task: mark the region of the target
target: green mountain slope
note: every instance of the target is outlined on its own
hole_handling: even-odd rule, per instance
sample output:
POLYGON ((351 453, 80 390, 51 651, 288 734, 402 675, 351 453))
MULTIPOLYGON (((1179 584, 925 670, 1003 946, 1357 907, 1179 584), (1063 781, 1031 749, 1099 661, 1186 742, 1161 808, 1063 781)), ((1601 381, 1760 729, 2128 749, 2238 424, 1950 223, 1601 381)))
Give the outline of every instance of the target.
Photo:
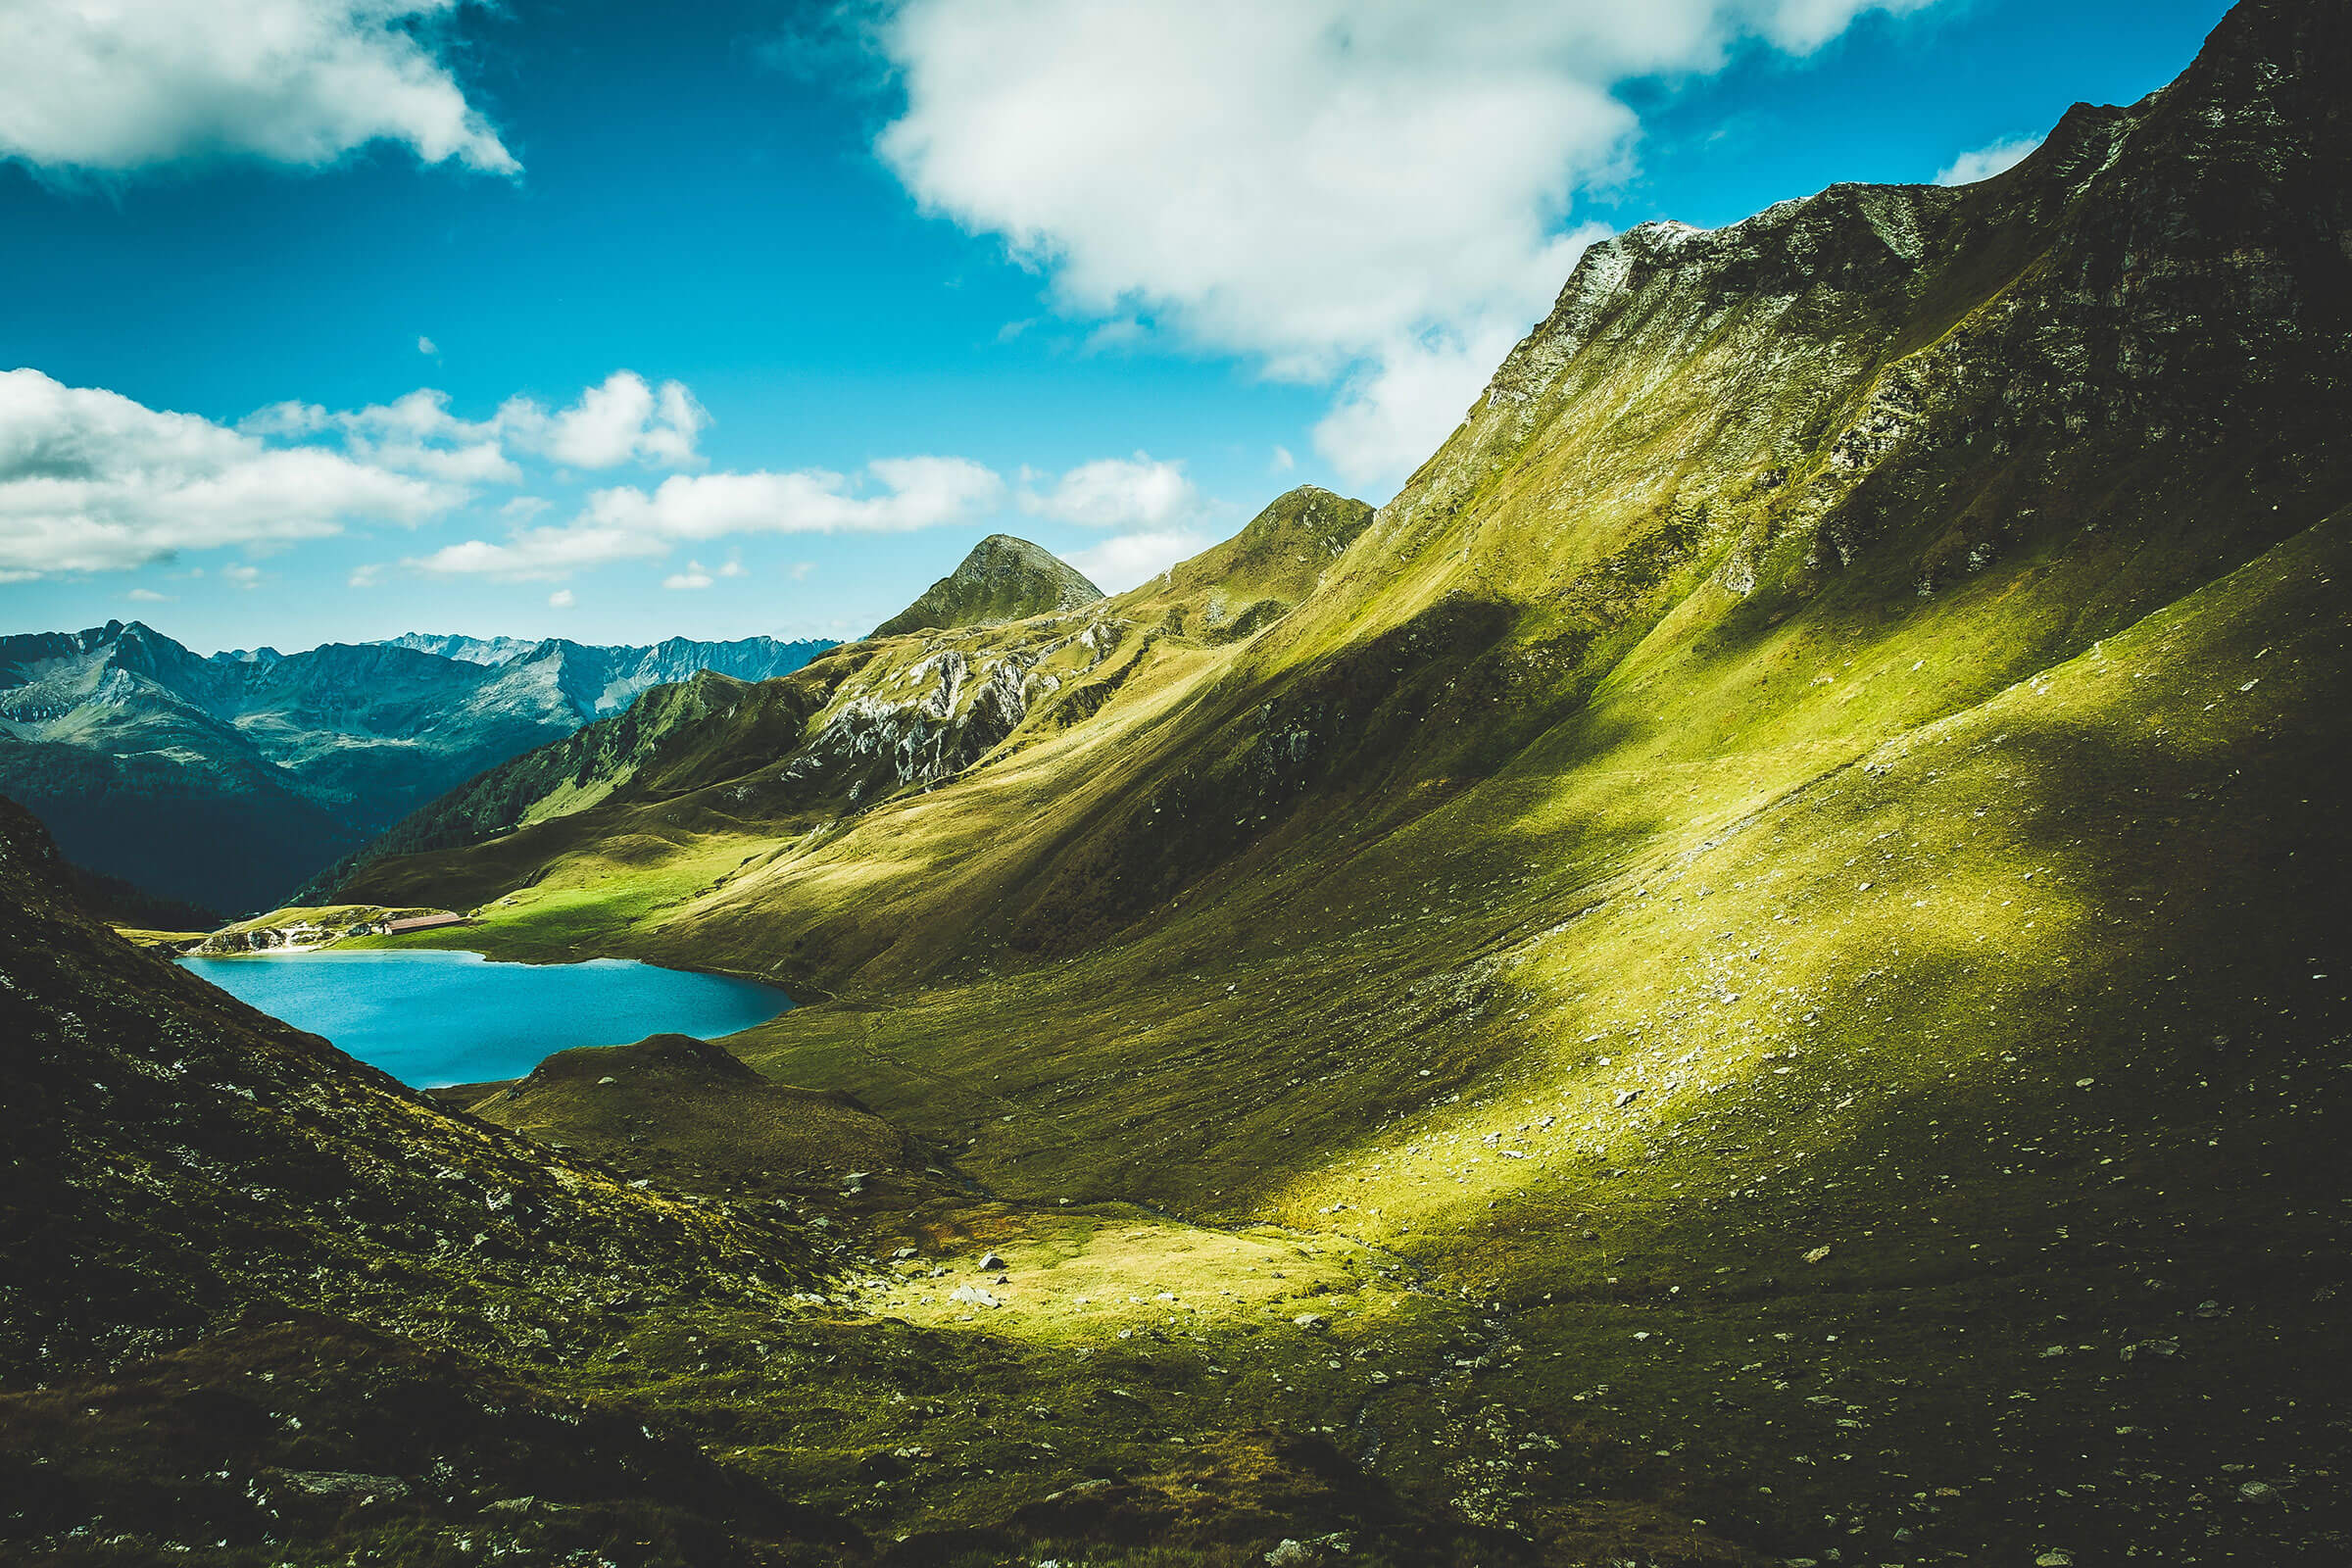
POLYGON ((873 637, 1016 620, 1040 613, 1076 609, 1104 597, 1086 577, 1041 547, 1011 536, 997 533, 981 541, 950 575, 937 581, 907 608, 876 628, 873 637))
POLYGON ((2344 1433, 2314 1413, 2331 1372, 2347 1224, 2328 1152, 2345 1128, 2344 826, 2331 785, 2346 765, 2347 351, 2352 349, 2352 27, 2335 5, 2246 0, 2173 86, 2129 109, 2077 108, 2017 170, 1968 188, 1840 186, 1717 232, 1648 224, 1596 247, 1440 453, 1261 619, 1222 559, 1081 612, 864 656, 778 760, 662 801, 608 801, 536 847, 516 835, 368 870, 369 903, 492 902, 466 945, 617 952, 775 977, 811 1001, 731 1046, 788 1083, 851 1089, 1005 1196, 1138 1200, 1218 1223, 1273 1222, 1395 1258, 1478 1309, 1479 1335, 1434 1379, 1366 1387, 1347 1448, 1399 1486, 1444 1492, 1466 1517, 1542 1537, 1565 1484, 1483 1425, 1562 1415, 1692 1476, 1740 1479, 1704 1508, 1781 1554, 1872 1561, 2225 1557, 2316 1564, 2340 1550, 2344 1433), (975 685, 1022 698, 953 733, 975 685))

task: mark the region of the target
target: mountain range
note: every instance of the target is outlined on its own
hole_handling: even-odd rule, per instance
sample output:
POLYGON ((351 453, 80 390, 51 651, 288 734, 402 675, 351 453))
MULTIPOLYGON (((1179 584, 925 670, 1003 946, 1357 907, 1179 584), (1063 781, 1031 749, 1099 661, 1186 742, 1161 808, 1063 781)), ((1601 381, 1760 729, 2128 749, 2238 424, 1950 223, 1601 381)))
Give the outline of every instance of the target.
POLYGON ((595 647, 555 639, 532 643, 410 634, 386 643, 324 646, 286 656, 267 648, 202 657, 136 620, 80 631, 0 638, 0 789, 41 813, 75 861, 169 897, 230 908, 265 907, 284 899, 299 882, 414 808, 479 770, 621 709, 647 688, 711 668, 757 679, 789 672, 831 644, 756 638, 716 644, 675 639, 649 647, 595 647))
MULTIPOLYGON (((10 1147, 70 1144, 46 1269, 19 1270, 9 1352, 58 1391, 1 1432, 111 1507, 217 1528, 353 1461, 347 1405, 302 1449, 263 1417, 207 1429, 169 1469, 140 1458, 191 1423, 132 1423, 173 1391, 229 1409, 351 1384, 339 1368, 242 1381, 267 1307, 324 1330, 453 1344, 519 1386, 636 1400, 648 1444, 675 1433, 753 1493, 676 1482, 685 1522, 762 1508, 817 1559, 824 1513, 857 1519, 868 1560, 1316 1564, 2338 1562, 2352 1437, 2336 1414, 2352 1240, 2337 1153, 2352 1124, 2352 998, 2336 930, 2351 870, 2352 651, 2352 20, 2333 0, 2241 0, 2176 82, 2130 107, 2075 106, 2021 165, 1969 187, 1838 185, 1715 231, 1650 222, 1593 246, 1454 431, 1384 507, 1294 489, 1228 541, 1123 595, 893 629, 759 683, 701 673, 424 804, 315 891, 342 903, 468 910, 469 926, 361 941, 540 960, 613 955, 779 982, 800 1004, 712 1051, 654 1040, 450 1096, 471 1119, 430 1121, 324 1052, 272 1036, 258 1090, 213 1051, 187 1108, 162 1096, 180 1022, 121 1062, 84 1029, 50 1028, 10 1147), (263 1231, 253 1279, 209 1280, 172 1226, 173 1206, 285 1190, 321 1223, 263 1231), (903 1137, 902 1152, 778 1199, 826 1097, 903 1137), (317 1208, 347 1178, 421 1205, 416 1224, 353 1239, 317 1208), (336 1110, 294 1159, 248 1128, 281 1103, 336 1110), (638 1276, 617 1296, 579 1276, 603 1210, 638 1276), (712 1228, 815 1214, 846 1251, 712 1228), (96 1298, 54 1284, 103 1247, 96 1298), (667 1225, 630 1205, 648 1188, 677 1198, 667 1225)), ((408 1455, 397 1505, 291 1526, 323 1557, 467 1526, 491 1552, 653 1542, 567 1475, 543 1518, 514 1480, 408 1455)), ((206 1004, 62 914, 38 838, 5 821, 0 887, 45 932, 10 992, 177 1019, 206 1004)), ((827 1147, 888 1151, 863 1121, 827 1147)))

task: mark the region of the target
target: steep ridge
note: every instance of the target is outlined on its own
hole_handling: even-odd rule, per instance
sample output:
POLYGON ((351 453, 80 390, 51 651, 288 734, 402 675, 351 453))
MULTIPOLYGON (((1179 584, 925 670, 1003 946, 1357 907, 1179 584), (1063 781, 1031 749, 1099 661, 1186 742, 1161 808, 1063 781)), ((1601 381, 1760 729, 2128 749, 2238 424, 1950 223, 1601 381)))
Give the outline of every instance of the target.
POLYGON ((1037 545, 1008 535, 995 534, 981 541, 951 574, 938 580, 903 612, 876 627, 873 637, 1019 620, 1038 614, 1077 609, 1104 597, 1099 589, 1074 568, 1037 545))
POLYGON ((595 648, 558 640, 507 648, 466 639, 406 637, 387 644, 330 645, 288 656, 267 649, 202 658, 138 622, 0 640, 0 787, 33 807, 74 852, 104 872, 154 886, 160 893, 242 907, 266 906, 458 780, 622 708, 644 690, 712 667, 758 680, 793 670, 831 644, 754 638, 732 643, 668 642, 642 648, 595 648), (426 643, 456 647, 467 658, 449 657, 426 643))
MULTIPOLYGON (((2246 0, 2174 85, 2128 109, 2077 108, 2017 170, 1964 189, 1840 186, 1714 233, 1650 224, 1596 247, 1446 444, 1277 615, 1223 639, 1167 603, 1186 568, 1069 623, 1112 655, 1064 671, 979 756, 827 803, 781 787, 809 755, 612 814, 467 886, 500 897, 469 945, 526 938, 536 889, 594 873, 638 887, 572 933, 578 946, 772 976, 815 999, 731 1046, 788 1082, 849 1088, 1006 1195, 1132 1198, 1231 1223, 1269 1221, 1388 1250, 1481 1307, 1491 1338, 1432 1384, 1370 1391, 1348 1448, 1399 1485, 1447 1489, 1468 1518, 1536 1530, 1545 1484, 1481 1432, 1512 1410, 1564 1411, 1690 1471, 1771 1488, 1706 1504, 1789 1555, 2330 1560, 2345 1439, 2312 1415, 2308 1380, 2332 1354, 2347 1219, 2326 1174, 2345 1125, 2343 973, 2327 944, 2348 850, 2331 784, 2347 763, 2345 355, 2352 350, 2352 24, 2334 5, 2246 0), (624 873, 610 847, 660 839, 670 848, 624 873)), ((953 649, 969 676, 1063 634, 1049 617, 988 632, 876 643, 860 670, 891 681, 953 649)), ((511 853, 506 840, 375 870, 415 903, 511 853)), ((807 737, 850 713, 865 676, 834 686, 807 737)))

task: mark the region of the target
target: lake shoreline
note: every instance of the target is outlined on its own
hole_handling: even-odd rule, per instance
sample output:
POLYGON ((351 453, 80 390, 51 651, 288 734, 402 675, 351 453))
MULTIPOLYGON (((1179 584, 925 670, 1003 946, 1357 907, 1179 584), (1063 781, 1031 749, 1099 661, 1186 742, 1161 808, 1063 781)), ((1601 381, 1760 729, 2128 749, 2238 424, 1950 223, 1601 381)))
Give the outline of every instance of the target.
POLYGON ((796 1004, 789 993, 763 982, 602 955, 559 963, 509 958, 472 949, 434 947, 347 947, 336 945, 227 955, 187 955, 178 965, 248 1004, 330 1043, 418 1091, 523 1077, 549 1054, 578 1047, 623 1045, 662 1032, 719 1040, 770 1021, 796 1004), (254 958, 301 959, 299 963, 255 964, 254 958))

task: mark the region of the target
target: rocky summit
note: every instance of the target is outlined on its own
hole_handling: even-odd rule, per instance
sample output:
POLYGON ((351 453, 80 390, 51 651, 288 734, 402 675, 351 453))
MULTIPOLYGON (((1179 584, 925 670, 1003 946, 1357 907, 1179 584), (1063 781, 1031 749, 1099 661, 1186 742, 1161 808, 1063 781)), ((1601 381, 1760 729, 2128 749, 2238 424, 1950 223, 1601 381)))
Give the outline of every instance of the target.
POLYGON ((994 534, 980 542, 949 576, 939 579, 907 608, 876 628, 871 635, 878 638, 930 630, 1002 623, 1051 612, 1074 610, 1104 597, 1083 574, 1039 546, 1008 535, 994 534))
POLYGON ((0 1452, 28 1496, 0 1532, 53 1554, 119 1540, 126 1556, 600 1553, 612 1562, 1710 1565, 2339 1563, 2352 1540, 2341 1363, 2352 1232, 2336 1153, 2352 1126, 2352 991, 2341 956, 2352 570, 2352 24, 2321 0, 2242 0, 2174 83, 2130 107, 2078 107, 2015 169, 1963 188, 1838 185, 1717 231, 1648 223, 1594 246, 1447 439, 1385 507, 1295 489, 1227 541, 1125 593, 920 617, 759 683, 702 674, 429 802, 315 891, 321 905, 461 912, 470 924, 345 940, 539 959, 623 956, 780 983, 798 1004, 718 1047, 661 1037, 425 1100, 247 1014, 77 919, 29 829, 11 835, 9 999, 37 1049, 11 1064, 10 1361, 0 1452), (515 1425, 503 1446, 464 1440, 453 1399, 515 1425), (566 1470, 538 1420, 589 1434, 566 1470))

